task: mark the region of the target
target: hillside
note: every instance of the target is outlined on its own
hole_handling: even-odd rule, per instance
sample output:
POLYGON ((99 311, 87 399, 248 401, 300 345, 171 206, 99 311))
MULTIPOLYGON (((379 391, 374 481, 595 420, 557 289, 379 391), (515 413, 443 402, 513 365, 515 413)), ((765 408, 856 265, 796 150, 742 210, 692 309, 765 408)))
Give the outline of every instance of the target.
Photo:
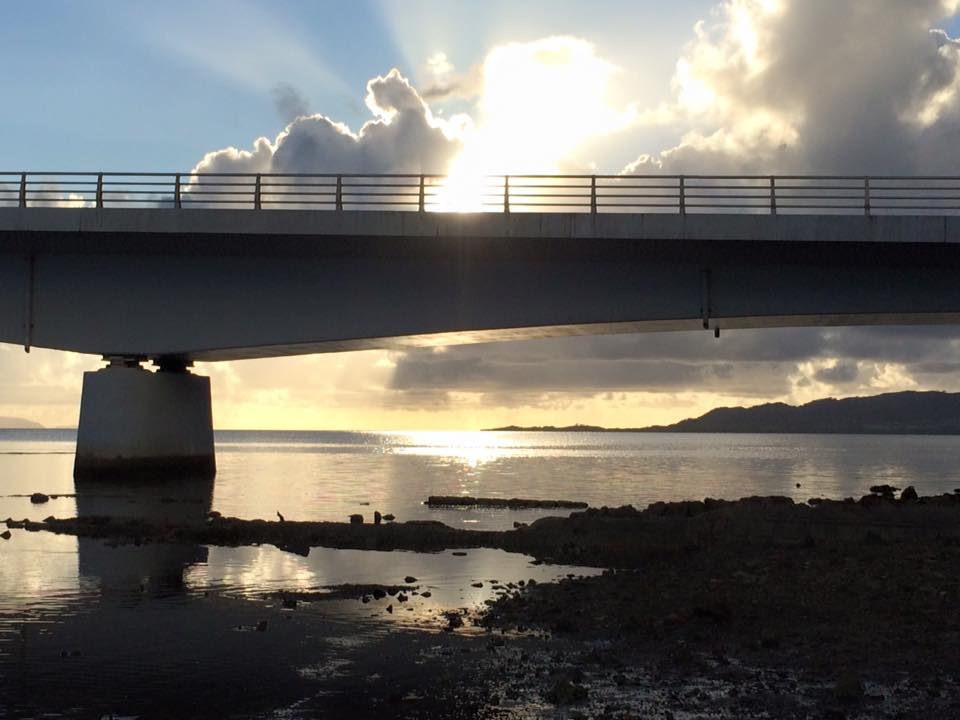
POLYGON ((960 393, 906 391, 872 396, 840 399, 828 398, 797 406, 780 403, 770 403, 749 407, 728 407, 716 408, 699 417, 686 419, 670 425, 639 428, 602 428, 590 425, 527 427, 510 426, 496 429, 521 431, 614 432, 792 433, 847 434, 960 434, 960 393))

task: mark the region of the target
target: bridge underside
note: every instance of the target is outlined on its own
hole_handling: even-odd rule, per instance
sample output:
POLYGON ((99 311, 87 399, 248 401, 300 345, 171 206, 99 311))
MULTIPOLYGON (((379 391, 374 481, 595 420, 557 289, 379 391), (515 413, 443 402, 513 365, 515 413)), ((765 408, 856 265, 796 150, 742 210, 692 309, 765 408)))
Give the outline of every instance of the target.
POLYGON ((130 358, 155 359, 168 374, 183 373, 190 360, 218 361, 283 355, 588 334, 825 325, 954 323, 960 321, 960 218, 736 215, 454 215, 377 212, 39 209, 0 209, 0 342, 127 358, 84 391, 78 462, 86 442, 95 468, 126 453, 135 459, 193 458, 198 467, 213 468, 208 390, 193 381, 153 380, 128 373, 130 358), (142 426, 146 447, 117 448, 84 432, 85 416, 102 417, 134 388, 150 412, 117 412, 117 428, 142 426), (177 408, 193 407, 188 423, 179 421, 177 408), (181 438, 167 426, 196 427, 181 438), (176 391, 183 393, 181 405, 168 406, 176 391))

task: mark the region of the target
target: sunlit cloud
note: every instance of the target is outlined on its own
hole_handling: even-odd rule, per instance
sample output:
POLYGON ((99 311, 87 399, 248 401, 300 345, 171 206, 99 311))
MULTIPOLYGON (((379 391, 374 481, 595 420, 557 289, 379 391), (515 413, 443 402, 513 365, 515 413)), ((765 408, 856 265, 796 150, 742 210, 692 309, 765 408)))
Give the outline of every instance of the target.
POLYGON ((610 85, 620 71, 616 66, 600 57, 591 43, 575 37, 551 37, 530 42, 502 44, 489 52, 482 66, 482 88, 478 105, 479 116, 475 127, 465 138, 464 147, 449 168, 450 178, 439 203, 440 209, 469 210, 482 209, 485 176, 512 173, 556 173, 566 164, 577 163, 575 152, 590 140, 622 130, 636 120, 636 107, 616 108, 610 101, 610 85))

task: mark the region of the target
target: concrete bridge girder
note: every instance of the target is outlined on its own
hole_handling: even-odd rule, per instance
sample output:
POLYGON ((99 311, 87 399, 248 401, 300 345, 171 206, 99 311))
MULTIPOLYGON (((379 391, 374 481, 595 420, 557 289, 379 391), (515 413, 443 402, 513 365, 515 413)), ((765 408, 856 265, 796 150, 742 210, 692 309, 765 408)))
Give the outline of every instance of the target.
POLYGON ((186 421, 170 410, 155 409, 153 416, 188 428, 209 425, 209 388, 204 407, 201 378, 181 372, 193 360, 214 361, 304 353, 598 333, 797 325, 956 322, 960 319, 960 216, 841 216, 558 214, 467 215, 395 212, 32 209, 0 208, 0 342, 108 355, 161 359, 168 373, 100 371, 85 380, 80 445, 96 449, 79 458, 120 458, 122 449, 106 445, 90 423, 107 429, 111 411, 122 427, 141 427, 146 444, 173 458, 206 457, 207 431, 190 431, 181 440, 120 408, 120 398, 136 396, 141 406, 163 408, 175 385, 194 388, 179 407, 193 407, 186 421))

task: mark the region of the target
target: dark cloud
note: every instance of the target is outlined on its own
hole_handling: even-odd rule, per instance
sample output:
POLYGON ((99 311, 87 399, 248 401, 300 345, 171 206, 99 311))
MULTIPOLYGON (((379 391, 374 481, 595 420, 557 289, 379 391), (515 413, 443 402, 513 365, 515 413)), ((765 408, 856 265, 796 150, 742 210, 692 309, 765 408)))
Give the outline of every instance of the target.
POLYGON ((856 381, 859 376, 859 369, 855 362, 844 361, 842 362, 837 362, 834 366, 821 368, 814 373, 814 379, 820 382, 833 385, 850 383, 856 381))
POLYGON ((277 114, 284 123, 290 123, 298 118, 309 114, 308 104, 296 88, 288 83, 279 83, 272 88, 271 92, 277 114))
POLYGON ((673 393, 684 391, 714 392, 732 396, 765 398, 789 394, 793 387, 810 387, 814 381, 848 391, 853 387, 869 388, 889 363, 903 367, 908 375, 932 380, 937 387, 960 384, 960 364, 944 360, 960 355, 960 328, 949 326, 891 327, 766 329, 727 331, 717 340, 708 332, 696 332, 580 337, 451 347, 442 352, 420 350, 398 353, 391 388, 402 393, 444 393, 450 391, 485 393, 490 401, 511 406, 510 393, 565 393, 570 398, 614 391, 673 393), (807 377, 801 373, 804 364, 812 364, 807 377))

